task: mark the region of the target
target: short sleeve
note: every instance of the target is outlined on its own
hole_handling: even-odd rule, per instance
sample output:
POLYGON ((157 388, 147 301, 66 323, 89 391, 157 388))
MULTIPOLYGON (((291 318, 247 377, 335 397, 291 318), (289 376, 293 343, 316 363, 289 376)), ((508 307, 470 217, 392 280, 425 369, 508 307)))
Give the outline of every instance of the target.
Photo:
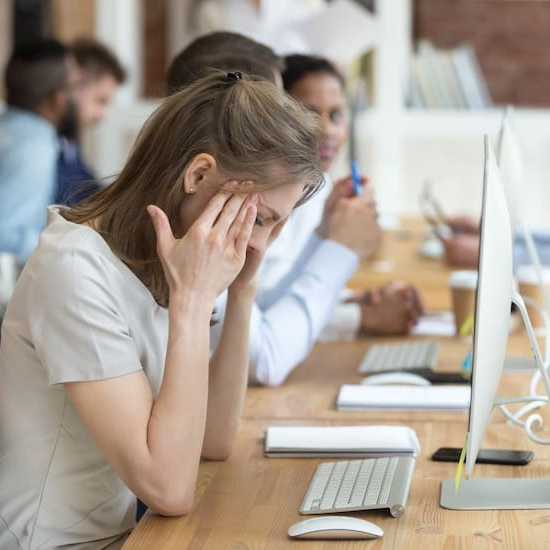
POLYGON ((29 302, 29 316, 34 346, 41 362, 47 370, 50 384, 108 379, 128 374, 142 370, 137 349, 125 317, 120 286, 114 266, 100 255, 72 249, 54 257, 39 271, 40 276, 33 285, 32 298, 29 302))

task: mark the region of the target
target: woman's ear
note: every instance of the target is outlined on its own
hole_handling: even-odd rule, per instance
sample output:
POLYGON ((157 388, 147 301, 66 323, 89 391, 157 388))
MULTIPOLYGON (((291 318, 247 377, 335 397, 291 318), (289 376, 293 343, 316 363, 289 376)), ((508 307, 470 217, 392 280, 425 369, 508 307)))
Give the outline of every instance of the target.
POLYGON ((212 184, 218 175, 216 161, 212 155, 205 153, 201 153, 194 157, 186 169, 184 177, 184 192, 188 194, 193 194, 198 190, 201 185, 204 185, 209 182, 212 184))

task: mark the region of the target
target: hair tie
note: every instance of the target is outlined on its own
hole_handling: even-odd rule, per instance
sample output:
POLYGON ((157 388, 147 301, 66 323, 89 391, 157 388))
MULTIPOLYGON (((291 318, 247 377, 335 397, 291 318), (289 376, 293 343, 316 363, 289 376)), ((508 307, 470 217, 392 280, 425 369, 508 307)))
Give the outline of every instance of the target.
POLYGON ((225 76, 225 80, 228 82, 232 82, 237 81, 242 79, 242 73, 237 71, 235 72, 228 72, 225 76))

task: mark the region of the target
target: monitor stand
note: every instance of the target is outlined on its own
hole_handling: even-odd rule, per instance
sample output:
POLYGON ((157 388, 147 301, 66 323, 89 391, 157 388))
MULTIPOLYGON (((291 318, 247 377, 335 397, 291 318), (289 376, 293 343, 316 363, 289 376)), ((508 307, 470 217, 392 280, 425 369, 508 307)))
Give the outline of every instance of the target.
POLYGON ((520 479, 514 478, 502 479, 477 479, 463 480, 457 493, 454 480, 446 480, 441 483, 440 507, 453 510, 500 510, 511 509, 515 510, 528 509, 550 509, 550 480, 538 479, 520 479))
MULTIPOLYGON (((441 483, 440 505, 444 508, 454 510, 546 509, 550 509, 550 479, 529 479, 507 478, 494 479, 488 478, 478 478, 474 479, 462 480, 458 491, 455 489, 455 480, 446 480, 441 483)), ((512 301, 517 305, 523 319, 536 364, 540 371, 548 395, 550 398, 550 381, 546 372, 539 346, 523 300, 519 293, 514 291, 512 301)))

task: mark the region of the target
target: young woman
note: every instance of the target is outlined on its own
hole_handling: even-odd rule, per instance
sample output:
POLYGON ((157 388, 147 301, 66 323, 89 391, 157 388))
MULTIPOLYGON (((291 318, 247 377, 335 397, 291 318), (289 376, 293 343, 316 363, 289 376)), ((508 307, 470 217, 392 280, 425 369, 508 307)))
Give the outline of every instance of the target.
POLYGON ((247 381, 249 317, 255 294, 255 273, 265 250, 296 205, 307 199, 320 183, 317 120, 270 83, 250 80, 237 73, 213 73, 165 100, 144 127, 124 169, 113 184, 74 209, 52 209, 39 246, 21 276, 4 320, 0 356, 0 548, 118 548, 134 524, 136 495, 158 514, 183 515, 191 509, 200 458, 224 459, 229 455, 238 424, 247 381), (213 356, 209 359, 209 329, 216 297, 227 288, 229 293, 222 338, 213 356))

